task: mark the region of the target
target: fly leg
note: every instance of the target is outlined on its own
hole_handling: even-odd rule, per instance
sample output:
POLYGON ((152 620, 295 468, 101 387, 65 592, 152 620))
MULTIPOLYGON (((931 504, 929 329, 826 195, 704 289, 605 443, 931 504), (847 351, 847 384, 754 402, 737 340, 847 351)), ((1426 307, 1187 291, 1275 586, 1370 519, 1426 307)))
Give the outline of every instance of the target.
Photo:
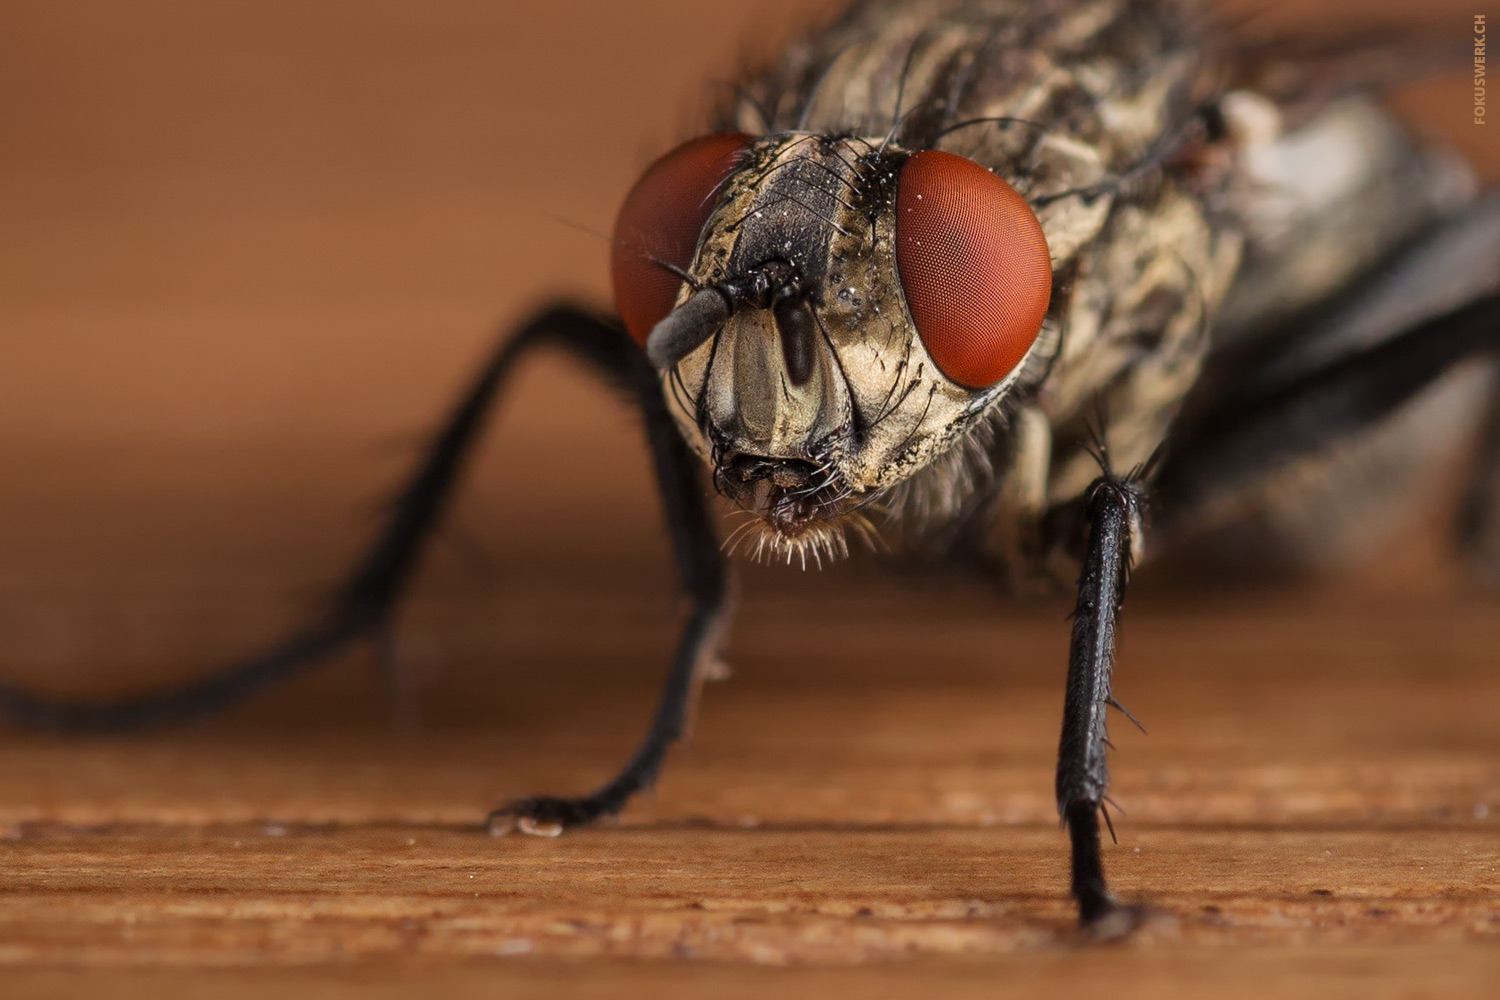
MULTIPOLYGON (((0 683, 0 711, 22 724, 42 728, 78 731, 116 731, 182 721, 227 707, 275 683, 298 674, 358 641, 379 638, 388 626, 393 609, 410 584, 425 543, 440 519, 502 382, 519 358, 540 345, 562 346, 639 396, 647 413, 647 424, 675 535, 681 536, 689 522, 707 536, 707 521, 687 494, 681 458, 666 439, 670 426, 653 371, 640 351, 621 330, 591 313, 561 305, 536 314, 494 353, 447 419, 414 472, 397 495, 388 522, 338 590, 326 611, 264 652, 220 672, 179 687, 122 698, 79 701, 53 699, 14 685, 0 683)), ((690 565, 689 584, 698 593, 712 589, 702 582, 704 557, 688 558, 679 539, 679 564, 690 565)))
MULTIPOLYGON (((1205 407, 1170 437, 1152 480, 1153 538, 1172 539, 1204 509, 1292 463, 1327 448, 1389 416, 1463 361, 1500 356, 1500 293, 1494 292, 1415 324, 1376 345, 1251 392, 1226 396, 1220 405, 1205 407)), ((1083 924, 1105 938, 1130 929, 1136 922, 1135 912, 1116 903, 1107 890, 1100 854, 1099 821, 1108 784, 1106 708, 1115 704, 1110 685, 1118 611, 1129 575, 1132 543, 1137 540, 1146 494, 1133 477, 1123 480, 1106 471, 1086 493, 1085 511, 1089 532, 1074 619, 1063 730, 1057 779, 1058 804, 1072 842, 1072 888, 1083 924)), ((1472 496, 1492 505, 1500 441, 1500 404, 1492 404, 1472 496)), ((1254 385, 1254 371, 1245 376, 1254 385)))
MULTIPOLYGON (((1186 425, 1173 431, 1154 487, 1155 535, 1175 536, 1192 527, 1203 512, 1296 462, 1328 449, 1387 418, 1462 362, 1500 358, 1500 292, 1492 291, 1462 305, 1423 320, 1369 348, 1346 355, 1311 370, 1205 408, 1186 425)), ((1470 504, 1477 507, 1488 494, 1485 480, 1495 477, 1493 454, 1481 457, 1470 504)), ((1493 408, 1486 451, 1499 449, 1493 408)))
POLYGON ((539 835, 555 835, 566 828, 617 814, 634 794, 651 786, 658 776, 669 747, 682 736, 691 710, 696 683, 716 660, 721 630, 725 623, 728 586, 725 562, 711 523, 697 461, 674 424, 655 372, 645 357, 624 335, 612 330, 610 335, 629 352, 630 369, 646 424, 646 432, 680 577, 691 601, 691 608, 648 731, 633 756, 613 778, 587 795, 575 797, 538 796, 522 799, 495 810, 488 819, 491 834, 502 835, 513 829, 539 835))
POLYGON ((1084 495, 1088 537, 1073 618, 1066 696, 1056 781, 1057 803, 1071 842, 1071 891, 1078 904, 1081 923, 1099 937, 1116 937, 1137 924, 1137 910, 1117 904, 1108 890, 1102 865, 1099 818, 1104 812, 1109 779, 1107 761, 1107 708, 1118 707, 1111 690, 1117 621, 1130 571, 1133 545, 1140 531, 1145 495, 1134 479, 1118 477, 1106 469, 1084 495))

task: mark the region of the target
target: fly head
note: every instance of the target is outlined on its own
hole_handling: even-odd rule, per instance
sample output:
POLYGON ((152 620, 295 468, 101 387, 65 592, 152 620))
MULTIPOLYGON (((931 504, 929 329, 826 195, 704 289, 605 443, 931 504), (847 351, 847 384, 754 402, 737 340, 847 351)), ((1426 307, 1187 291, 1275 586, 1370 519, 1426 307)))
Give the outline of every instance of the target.
POLYGON ((711 466, 718 491, 755 516, 761 531, 757 552, 787 558, 843 552, 845 524, 869 525, 860 512, 926 468, 961 440, 1012 386, 1049 310, 1052 270, 1045 239, 1032 209, 1004 180, 972 161, 938 150, 913 151, 855 136, 783 133, 759 138, 730 132, 692 140, 653 164, 627 198, 617 223, 612 263, 616 301, 626 325, 661 373, 664 388, 682 433, 711 466))

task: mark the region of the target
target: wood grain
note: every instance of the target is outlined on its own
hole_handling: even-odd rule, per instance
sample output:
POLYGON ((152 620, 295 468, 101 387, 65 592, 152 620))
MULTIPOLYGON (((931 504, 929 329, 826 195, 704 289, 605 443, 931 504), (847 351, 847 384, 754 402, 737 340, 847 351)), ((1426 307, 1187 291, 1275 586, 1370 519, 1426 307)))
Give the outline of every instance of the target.
MULTIPOLYGON (((399 625, 397 684, 382 686, 366 649, 224 717, 174 732, 83 740, 0 731, 0 990, 9 996, 445 995, 1017 996, 1070 990, 1131 996, 1482 996, 1500 971, 1500 611, 1447 561, 1441 497, 1371 562, 1320 584, 1211 590, 1141 574, 1126 610, 1119 695, 1151 733, 1114 722, 1118 844, 1105 857, 1119 892, 1154 911, 1145 931, 1118 948, 1087 947, 1072 931, 1051 788, 1067 634, 1064 604, 1008 604, 979 582, 890 580, 865 559, 819 575, 743 566, 730 683, 706 688, 691 745, 674 754, 661 787, 611 827, 548 840, 482 835, 485 810, 514 795, 588 789, 622 759, 642 730, 679 613, 630 415, 552 357, 528 366, 399 625)), ((422 432, 502 322, 550 291, 603 295, 603 230, 632 175, 712 98, 697 81, 729 75, 746 33, 772 44, 808 5, 572 2, 533 9, 489 3, 318 5, 152 3, 13 5, 0 10, 0 218, 0 672, 59 692, 132 691, 230 661, 305 613, 355 551, 422 432)), ((1462 126, 1468 91, 1461 76, 1406 95, 1414 114, 1500 176, 1500 146, 1462 126)), ((1472 11, 1446 2, 1423 10, 1465 34, 1472 11)), ((1361 16, 1403 16, 1395 2, 1361 16)))

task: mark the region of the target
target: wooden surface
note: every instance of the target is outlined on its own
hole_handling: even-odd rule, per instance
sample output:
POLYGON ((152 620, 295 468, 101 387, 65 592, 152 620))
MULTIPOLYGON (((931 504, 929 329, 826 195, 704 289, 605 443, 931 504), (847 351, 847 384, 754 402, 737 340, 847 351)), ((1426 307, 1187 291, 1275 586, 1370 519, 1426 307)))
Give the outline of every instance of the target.
MULTIPOLYGON (((1118 843, 1105 856, 1118 891, 1156 914, 1136 939, 1106 950, 1076 941, 1064 889, 1065 845, 1050 797, 1067 633, 1062 604, 1012 605, 978 584, 888 580, 864 561, 817 575, 744 567, 731 682, 706 689, 692 744, 674 754, 659 790, 610 827, 548 840, 483 836, 486 809, 516 794, 586 790, 620 763, 643 728, 679 614, 631 418, 558 359, 529 365, 399 626, 399 684, 383 687, 367 650, 219 719, 173 732, 97 740, 0 731, 0 991, 8 996, 393 995, 1025 995, 1072 990, 1128 996, 1481 996, 1500 972, 1500 604, 1468 589, 1442 557, 1438 516, 1408 527, 1375 561, 1322 584, 1273 590, 1196 588, 1142 575, 1127 607, 1118 693, 1151 733, 1114 723, 1118 843)), ((0 10, 0 458, 0 672, 57 691, 125 690, 198 673, 262 643, 316 602, 375 522, 377 499, 501 323, 549 292, 603 295, 603 230, 644 159, 683 133, 709 95, 697 81, 730 76, 742 37, 784 35, 802 4, 562 3, 533 11, 490 3, 321 5, 154 3, 10 5, 0 10)), ((1451 77, 1405 98, 1423 126, 1444 131, 1495 178, 1498 146, 1466 124, 1468 87, 1451 77)), ((1472 10, 1445 3, 1425 12, 1466 33, 1472 10)))
POLYGON ((1126 946, 1101 951, 1075 941, 1065 887, 1065 841, 1053 818, 1050 785, 1065 627, 1055 606, 992 614, 988 594, 965 589, 908 596, 831 573, 785 590, 760 572, 752 574, 734 652, 737 677, 706 691, 693 744, 675 755, 659 793, 628 811, 620 826, 547 839, 487 837, 477 825, 486 808, 513 794, 587 788, 624 755, 639 730, 668 641, 666 603, 617 589, 580 594, 549 586, 490 611, 480 601, 423 602, 407 616, 410 645, 441 644, 445 675, 426 690, 429 720, 421 733, 392 732, 356 662, 194 732, 103 741, 7 736, 0 800, 0 976, 35 986, 102 981, 160 995, 161 976, 115 978, 120 968, 198 967, 190 982, 320 985, 330 996, 372 979, 389 992, 441 975, 458 991, 505 983, 570 995, 625 982, 647 995, 676 984, 727 990, 857 988, 873 996, 898 995, 937 980, 956 992, 1107 981, 1129 997, 1177 983, 1183 994, 1262 995, 1267 982, 1321 996, 1400 986, 1404 995, 1456 995, 1500 971, 1500 694, 1494 605, 1428 596, 1247 595, 1210 605, 1173 591, 1143 595, 1130 606, 1120 692, 1152 733, 1115 726, 1119 843, 1106 854, 1119 893, 1157 913, 1126 946), (749 971, 764 963, 823 970, 804 976, 749 971), (252 977, 202 971, 227 966, 259 971, 252 977))

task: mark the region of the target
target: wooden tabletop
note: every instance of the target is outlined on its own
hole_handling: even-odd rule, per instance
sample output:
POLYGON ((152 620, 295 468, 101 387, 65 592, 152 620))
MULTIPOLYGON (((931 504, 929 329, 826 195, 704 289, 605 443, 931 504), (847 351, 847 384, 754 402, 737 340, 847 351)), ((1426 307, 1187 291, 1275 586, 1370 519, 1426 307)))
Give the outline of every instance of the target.
MULTIPOLYGON (((615 584, 590 589, 553 581, 477 599, 419 600, 403 624, 408 668, 424 674, 420 731, 392 729, 363 655, 213 724, 161 735, 80 740, 7 734, 0 800, 0 962, 40 989, 70 970, 197 968, 191 982, 224 980, 213 968, 258 969, 249 982, 321 984, 331 996, 360 982, 419 985, 432 975, 474 991, 497 981, 583 993, 605 981, 635 984, 641 996, 680 982, 731 990, 855 988, 884 997, 936 980, 955 991, 1105 978, 1131 996, 1138 977, 1237 996, 1276 981, 1333 996, 1358 984, 1461 984, 1495 973, 1500 935, 1500 694, 1494 605, 1437 595, 1243 594, 1209 603, 1169 589, 1131 601, 1119 690, 1151 735, 1115 726, 1119 844, 1106 852, 1119 893, 1156 911, 1144 931, 1120 949, 1087 948, 1075 938, 1050 787, 1065 629, 1058 606, 1002 610, 973 588, 908 594, 832 572, 787 588, 767 571, 751 572, 733 651, 736 677, 706 690, 692 743, 675 754, 661 787, 614 826, 549 839, 486 836, 478 824, 489 806, 525 792, 584 790, 605 776, 638 736, 670 639, 670 602, 615 584), (767 963, 819 970, 808 978, 742 970, 767 963)), ((129 977, 156 994, 166 979, 129 977)))
MULTIPOLYGON (((1051 795, 1067 638, 1066 603, 1014 604, 980 582, 888 578, 867 557, 819 574, 743 565, 729 682, 706 687, 691 743, 673 753, 660 786, 612 826, 543 839, 482 833, 485 811, 517 794, 586 791, 622 761, 644 728, 680 613, 631 415, 560 358, 540 358, 524 371, 398 626, 394 680, 363 649, 218 718, 167 732, 79 739, 0 729, 0 988, 6 996, 437 995, 1010 996, 1075 990, 1124 996, 1481 996, 1500 974, 1500 604, 1457 574, 1443 550, 1444 483, 1371 561, 1317 583, 1208 589, 1142 573, 1126 607, 1117 693, 1150 732, 1113 724, 1117 843, 1104 858, 1119 894, 1153 912, 1139 935, 1105 949, 1078 940, 1065 892, 1066 846, 1051 795)), ((562 292, 603 300, 605 231, 621 194, 645 159, 685 132, 712 95, 698 80, 730 77, 746 36, 784 37, 809 5, 567 2, 529 11, 491 2, 352 5, 149 3, 9 6, 0 13, 0 468, 0 673, 57 692, 125 691, 194 675, 257 647, 316 606, 378 519, 379 501, 498 328, 541 297, 562 292)), ((1500 176, 1500 145, 1467 127, 1468 84, 1458 76, 1403 97, 1415 115, 1500 176)), ((1473 11, 1445 1, 1437 12, 1465 35, 1473 11)))

